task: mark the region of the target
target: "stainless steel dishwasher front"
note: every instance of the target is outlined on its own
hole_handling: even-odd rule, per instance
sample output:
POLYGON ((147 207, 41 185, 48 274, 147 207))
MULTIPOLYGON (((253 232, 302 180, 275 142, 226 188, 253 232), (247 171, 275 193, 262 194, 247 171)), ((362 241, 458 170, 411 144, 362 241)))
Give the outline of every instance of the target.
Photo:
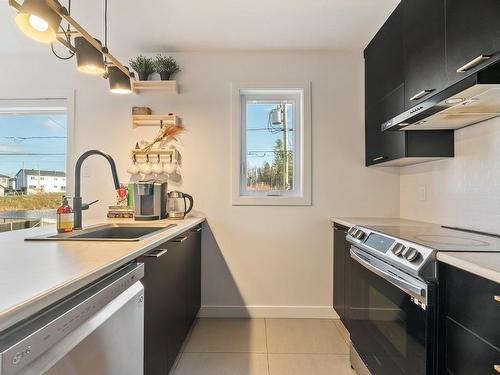
POLYGON ((0 338, 0 375, 88 375, 137 375, 143 373, 144 297, 144 288, 140 280, 144 274, 144 264, 134 263, 124 267, 78 292, 57 304, 2 334, 0 338))

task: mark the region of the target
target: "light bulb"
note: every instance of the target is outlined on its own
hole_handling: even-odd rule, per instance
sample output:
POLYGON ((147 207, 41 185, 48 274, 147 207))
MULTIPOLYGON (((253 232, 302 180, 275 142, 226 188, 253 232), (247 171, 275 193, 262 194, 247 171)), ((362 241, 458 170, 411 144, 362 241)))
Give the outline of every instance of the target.
POLYGON ((130 94, 132 91, 129 89, 121 89, 117 88, 115 89, 111 89, 110 92, 116 94, 130 94))
POLYGON ((32 27, 38 31, 43 32, 48 30, 49 26, 47 22, 41 18, 35 15, 30 15, 29 18, 29 22, 32 27))

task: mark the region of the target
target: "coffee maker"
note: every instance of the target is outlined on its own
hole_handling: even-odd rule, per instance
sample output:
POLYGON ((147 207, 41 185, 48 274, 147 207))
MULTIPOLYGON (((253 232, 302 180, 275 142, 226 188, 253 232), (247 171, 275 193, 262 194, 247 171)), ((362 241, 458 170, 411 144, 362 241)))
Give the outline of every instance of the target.
POLYGON ((134 195, 135 214, 134 217, 136 221, 146 221, 164 219, 167 215, 167 201, 168 197, 167 188, 167 183, 154 180, 148 180, 146 181, 140 181, 135 184, 134 195))

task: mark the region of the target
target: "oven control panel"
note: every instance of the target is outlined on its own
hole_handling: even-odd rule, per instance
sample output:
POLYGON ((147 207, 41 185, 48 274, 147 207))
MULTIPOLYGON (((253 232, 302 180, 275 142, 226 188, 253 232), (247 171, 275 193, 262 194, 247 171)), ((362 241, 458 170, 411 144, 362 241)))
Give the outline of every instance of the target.
MULTIPOLYGON (((357 225, 350 228, 348 232, 347 239, 350 243, 357 247, 369 252, 373 255, 390 263, 406 272, 415 276, 422 276, 423 269, 426 264, 435 260, 435 250, 401 239, 357 225)), ((431 278, 435 277, 434 270, 426 271, 426 276, 431 278)))

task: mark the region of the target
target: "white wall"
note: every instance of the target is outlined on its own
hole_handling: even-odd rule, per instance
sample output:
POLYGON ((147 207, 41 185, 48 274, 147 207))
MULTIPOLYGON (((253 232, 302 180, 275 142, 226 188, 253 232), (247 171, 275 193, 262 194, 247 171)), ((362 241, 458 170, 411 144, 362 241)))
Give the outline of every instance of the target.
MULTIPOLYGON (((34 59, 24 56, 0 58, 0 68, 3 73, 0 95, 12 95, 12 86, 16 91, 28 91, 34 87, 42 89, 76 89, 75 147, 78 154, 90 148, 99 148, 110 152, 116 159, 122 180, 129 180, 126 171, 129 151, 140 138, 152 138, 157 130, 151 128, 133 129, 129 120, 132 105, 148 105, 157 113, 175 112, 181 116, 187 129, 182 137, 183 173, 184 181, 179 188, 194 195, 196 209, 206 214, 211 232, 205 232, 203 253, 203 305, 207 314, 231 313, 227 306, 258 306, 251 311, 267 315, 323 315, 331 312, 332 298, 332 258, 331 231, 328 218, 334 216, 399 216, 399 170, 390 169, 364 168, 363 84, 363 62, 361 53, 291 52, 269 53, 188 53, 175 55, 184 69, 178 78, 181 84, 181 94, 148 93, 123 97, 109 94, 106 80, 77 74, 73 62, 59 62, 47 51, 46 55, 34 59), (230 200, 230 82, 298 82, 312 80, 313 186, 313 205, 309 207, 232 207, 230 200)), ((112 181, 105 161, 94 159, 88 165, 88 177, 83 179, 83 195, 86 200, 101 199, 86 215, 104 217, 107 205, 112 203, 114 197, 112 181)), ((236 313, 242 314, 242 308, 235 308, 236 313)))
POLYGON ((455 132, 455 158, 408 167, 401 168, 401 213, 402 217, 493 232, 500 233, 500 117, 459 130, 455 132), (419 190, 425 187, 427 194, 426 201, 420 200, 419 190))

